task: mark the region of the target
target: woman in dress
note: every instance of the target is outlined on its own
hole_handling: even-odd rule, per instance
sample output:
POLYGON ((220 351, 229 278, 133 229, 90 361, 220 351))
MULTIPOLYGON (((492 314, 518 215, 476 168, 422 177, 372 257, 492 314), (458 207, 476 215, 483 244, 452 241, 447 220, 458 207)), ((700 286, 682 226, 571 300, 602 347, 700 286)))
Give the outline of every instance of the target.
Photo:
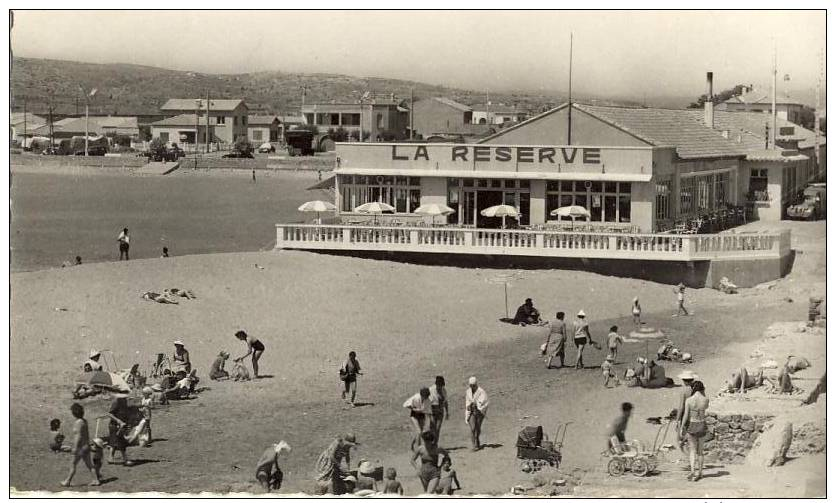
POLYGON ((702 478, 704 459, 703 443, 707 430, 705 421, 706 417, 706 411, 709 405, 709 401, 705 394, 704 384, 700 381, 694 381, 692 385, 692 396, 686 400, 684 414, 680 428, 680 436, 687 439, 689 447, 691 471, 688 476, 688 480, 697 481, 702 478))
POLYGON ((240 357, 235 359, 236 362, 240 362, 249 355, 252 355, 252 359, 253 375, 255 379, 259 378, 259 369, 258 362, 265 349, 265 347, 261 341, 254 337, 250 336, 245 331, 238 331, 235 335, 236 338, 247 343, 248 348, 248 352, 240 357))
POLYGON ((413 445, 413 456, 409 462, 417 469, 419 479, 426 494, 434 494, 437 488, 441 475, 439 467, 439 457, 444 458, 449 456, 447 452, 442 449, 438 448, 435 435, 432 431, 424 431, 421 435, 422 442, 417 445, 413 445), (415 463, 420 460, 420 467, 415 463))
POLYGON ((186 349, 183 342, 179 340, 173 342, 175 349, 172 358, 172 370, 175 375, 179 373, 188 374, 191 372, 191 365, 189 352, 186 349))
POLYGON ((122 462, 125 466, 132 466, 133 462, 128 459, 126 452, 128 445, 128 441, 126 437, 126 433, 129 429, 128 422, 130 414, 126 396, 117 396, 113 401, 109 410, 110 421, 108 426, 109 434, 109 439, 108 444, 110 448, 110 457, 109 462, 112 464, 116 463, 115 458, 115 452, 121 452, 122 462))

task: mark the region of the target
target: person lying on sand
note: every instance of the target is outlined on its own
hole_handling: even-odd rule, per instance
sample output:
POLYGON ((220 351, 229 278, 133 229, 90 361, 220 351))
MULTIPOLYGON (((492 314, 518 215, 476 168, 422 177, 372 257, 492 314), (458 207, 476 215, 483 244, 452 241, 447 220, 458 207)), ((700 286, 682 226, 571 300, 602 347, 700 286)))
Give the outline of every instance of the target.
POLYGON ((748 389, 756 388, 761 386, 765 379, 762 368, 757 369, 757 371, 750 373, 747 368, 742 367, 732 373, 730 377, 726 382, 726 391, 732 393, 737 392, 742 393, 746 393, 748 389))
POLYGON ((673 385, 673 380, 666 377, 666 373, 664 367, 651 360, 647 364, 644 370, 644 375, 641 381, 642 387, 652 389, 667 387, 673 385))
POLYGON ((152 301, 163 304, 179 304, 179 302, 166 294, 161 294, 154 292, 146 292, 141 295, 141 299, 152 301))
POLYGON ((522 326, 538 324, 540 323, 540 312, 533 306, 533 302, 531 298, 527 298, 524 303, 518 308, 515 316, 512 322, 513 324, 517 324, 522 326))
POLYGON ((164 294, 177 297, 182 297, 188 299, 196 299, 196 295, 190 290, 187 290, 175 288, 165 289, 164 294))

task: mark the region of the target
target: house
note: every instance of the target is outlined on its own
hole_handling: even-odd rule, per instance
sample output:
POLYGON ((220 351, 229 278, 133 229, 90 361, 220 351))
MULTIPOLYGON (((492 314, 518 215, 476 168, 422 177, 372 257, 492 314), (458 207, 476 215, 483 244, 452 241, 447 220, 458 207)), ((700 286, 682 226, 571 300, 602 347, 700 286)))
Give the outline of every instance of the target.
POLYGON ((247 126, 248 134, 248 138, 250 142, 257 146, 267 142, 275 142, 279 141, 280 133, 280 121, 277 115, 253 115, 249 117, 247 126))
POLYGON ((310 125, 315 125, 322 133, 341 128, 346 131, 351 139, 359 139, 362 130, 362 140, 381 141, 401 140, 408 138, 409 116, 409 111, 403 102, 399 102, 390 94, 387 98, 374 98, 354 103, 318 103, 304 105, 301 111, 306 123, 310 125))
POLYGON ((10 115, 10 140, 18 142, 22 144, 25 142, 25 138, 31 138, 35 130, 47 123, 46 118, 27 112, 12 112, 10 115))
POLYGON ((521 122, 527 118, 527 111, 520 110, 515 107, 510 107, 503 104, 478 104, 473 106, 472 123, 476 124, 508 125, 512 123, 516 123, 521 122))
MULTIPOLYGON (((211 99, 209 103, 208 112, 210 119, 210 142, 214 143, 218 142, 232 144, 240 137, 247 137, 248 131, 248 107, 242 99, 211 99)), ((172 129, 165 127, 181 128, 185 126, 186 119, 182 116, 191 115, 191 134, 193 138, 195 131, 195 113, 205 117, 207 113, 207 99, 170 99, 160 107, 160 111, 169 117, 165 120, 152 123, 152 126, 158 125, 158 130, 166 129, 167 133, 172 129), (166 120, 175 118, 174 123, 164 124, 166 120)))
MULTIPOLYGON (((166 143, 173 143, 184 147, 205 144, 207 138, 206 115, 197 116, 193 113, 173 116, 150 124, 152 139, 159 138, 166 143)), ((222 130, 228 133, 230 128, 226 127, 226 124, 218 124, 219 117, 210 115, 208 133, 211 144, 219 141, 217 131, 222 130)))
MULTIPOLYGON (((137 138, 139 134, 138 122, 136 117, 120 116, 116 117, 110 116, 90 116, 89 119, 84 117, 69 117, 54 122, 52 126, 52 133, 54 138, 62 139, 77 136, 84 136, 86 132, 91 136, 127 136, 133 138, 137 138)), ((49 137, 49 124, 45 124, 34 130, 35 135, 49 137)))
POLYGON ((471 107, 444 97, 433 97, 416 101, 413 106, 413 123, 415 131, 415 137, 429 140, 459 137, 463 139, 483 136, 490 130, 485 126, 474 126, 472 118, 473 111, 471 107))
MULTIPOLYGON (((772 114, 772 106, 771 95, 766 92, 757 91, 752 87, 748 87, 746 93, 731 98, 722 103, 717 105, 717 110, 726 111, 734 111, 757 112, 768 114, 772 114)), ((801 103, 777 100, 775 108, 777 117, 801 126, 807 118, 813 118, 813 109, 801 103)))

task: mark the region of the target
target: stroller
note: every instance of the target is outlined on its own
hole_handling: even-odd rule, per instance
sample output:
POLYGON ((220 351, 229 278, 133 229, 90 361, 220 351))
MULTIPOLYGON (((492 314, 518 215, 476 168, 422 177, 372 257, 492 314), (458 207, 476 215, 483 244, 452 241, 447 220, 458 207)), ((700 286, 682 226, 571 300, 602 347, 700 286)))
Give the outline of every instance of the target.
POLYGON ((517 448, 517 458, 521 460, 521 469, 526 472, 537 471, 546 466, 558 468, 562 460, 561 450, 569 422, 558 425, 553 441, 550 441, 544 432, 542 426, 526 426, 519 432, 516 444, 517 448), (561 441, 556 441, 559 435, 561 441))
POLYGON ((658 455, 660 451, 671 424, 676 419, 676 409, 666 417, 649 417, 646 421, 651 424, 660 425, 651 449, 642 441, 634 440, 621 444, 614 444, 610 450, 610 460, 607 466, 607 470, 610 476, 617 477, 629 470, 635 477, 643 477, 652 472, 658 467, 659 463, 658 455))

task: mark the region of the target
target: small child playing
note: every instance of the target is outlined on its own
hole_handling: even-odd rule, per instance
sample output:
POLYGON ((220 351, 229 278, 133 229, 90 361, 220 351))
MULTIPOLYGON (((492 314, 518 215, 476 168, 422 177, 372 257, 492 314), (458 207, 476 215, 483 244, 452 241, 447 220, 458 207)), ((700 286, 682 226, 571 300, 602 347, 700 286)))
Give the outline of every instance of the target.
POLYGON ((104 449, 106 445, 104 439, 98 437, 94 438, 90 445, 91 454, 91 458, 93 465, 95 471, 98 478, 101 479, 101 469, 103 462, 104 453, 104 449))
POLYGON ((77 403, 73 403, 70 408, 71 413, 75 419, 73 426, 73 436, 71 446, 71 452, 73 452, 73 458, 70 470, 66 479, 61 482, 61 486, 69 487, 76 472, 76 467, 79 461, 83 461, 85 465, 90 471, 94 479, 90 484, 92 486, 97 486, 101 484, 101 480, 99 474, 95 469, 91 457, 89 430, 88 424, 84 417, 84 407, 77 403))
POLYGON ((451 468, 452 462, 449 456, 445 456, 442 460, 440 478, 436 491, 437 494, 452 495, 454 490, 453 485, 454 481, 456 485, 455 490, 461 490, 461 486, 457 478, 456 472, 451 468))
POLYGON ((619 344, 623 343, 624 341, 623 337, 617 333, 619 327, 615 326, 611 326, 610 331, 608 335, 608 346, 609 354, 612 358, 612 362, 614 363, 617 357, 618 349, 619 344))
POLYGON ((682 315, 689 316, 690 314, 687 310, 684 305, 685 301, 685 292, 686 288, 683 283, 679 283, 673 290, 677 297, 677 313, 671 316, 676 317, 682 315))
POLYGON ((394 494, 403 495, 403 489, 401 483, 396 479, 397 475, 395 468, 391 467, 386 469, 385 476, 386 480, 384 490, 384 494, 394 494))
POLYGON ((221 351, 216 358, 212 364, 209 376, 211 380, 229 379, 229 374, 224 368, 225 363, 228 359, 230 355, 226 351, 221 351))
POLYGON ((140 407, 145 423, 143 428, 139 433, 139 444, 149 448, 152 441, 151 426, 151 409, 153 408, 154 402, 153 391, 151 387, 146 386, 142 390, 142 398, 140 407))
POLYGON ((641 324, 641 308, 638 297, 634 297, 633 300, 632 311, 633 321, 636 327, 636 328, 640 328, 641 324))
POLYGON ((613 380, 615 385, 619 385, 620 383, 613 369, 613 364, 614 358, 612 355, 608 355, 604 361, 601 366, 603 378, 603 383, 605 387, 609 387, 610 381, 613 380))
POLYGON ((71 448, 63 444, 65 437, 61 431, 61 421, 58 419, 52 419, 50 422, 50 432, 49 447, 54 452, 70 452, 71 448))

